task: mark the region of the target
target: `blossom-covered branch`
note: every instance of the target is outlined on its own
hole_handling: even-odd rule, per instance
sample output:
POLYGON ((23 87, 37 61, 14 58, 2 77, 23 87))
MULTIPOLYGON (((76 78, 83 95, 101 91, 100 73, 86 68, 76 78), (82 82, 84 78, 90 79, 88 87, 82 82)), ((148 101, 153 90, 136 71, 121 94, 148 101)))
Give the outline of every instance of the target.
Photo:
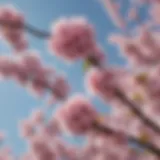
POLYGON ((159 126, 156 124, 144 114, 142 112, 139 108, 141 108, 135 104, 125 96, 122 92, 117 90, 117 94, 116 92, 117 96, 121 99, 119 100, 122 100, 126 106, 127 107, 129 107, 133 113, 141 119, 144 123, 146 125, 151 128, 156 132, 159 134, 160 134, 160 126, 159 126))
MULTIPOLYGON (((123 105, 123 103, 125 107, 130 109, 144 124, 151 128, 156 132, 159 134, 160 134, 160 127, 148 117, 143 113, 141 109, 143 107, 138 106, 138 103, 134 104, 134 102, 130 101, 123 92, 124 90, 126 94, 130 91, 129 89, 131 84, 130 83, 132 82, 126 80, 128 76, 129 76, 127 72, 128 71, 118 69, 116 68, 107 68, 102 70, 100 69, 96 69, 92 70, 88 73, 87 80, 87 84, 89 91, 96 94, 100 96, 107 102, 109 102, 114 105, 114 101, 119 101, 120 105, 123 105), (125 91, 127 88, 128 91, 125 91), (125 81, 127 82, 126 84, 125 82, 125 81), (127 85, 128 82, 129 85, 127 85)), ((134 85, 135 88, 136 90, 136 86, 134 85)))
POLYGON ((29 51, 23 56, 18 58, 7 56, 1 56, 0 59, 0 75, 2 80, 12 79, 14 80, 24 87, 27 87, 33 93, 38 96, 42 96, 46 94, 47 90, 49 92, 53 101, 58 100, 64 100, 68 95, 70 87, 69 86, 63 75, 56 73, 55 69, 50 67, 43 64, 42 63, 40 58, 36 52, 34 51, 29 51))
MULTIPOLYGON (((10 44, 17 55, 5 56, 0 56, 0 78, 5 80, 12 79, 22 86, 27 88, 39 96, 45 96, 48 92, 52 102, 56 100, 61 100, 62 104, 55 109, 52 116, 46 114, 46 107, 32 112, 28 119, 20 121, 20 134, 28 143, 28 151, 19 159, 26 160, 30 159, 43 160, 53 160, 57 159, 78 160, 128 160, 132 159, 137 160, 159 160, 160 154, 160 128, 159 124, 160 106, 160 84, 159 80, 160 76, 160 49, 159 45, 160 33, 152 29, 156 26, 160 24, 159 18, 160 0, 129 1, 129 8, 127 8, 128 17, 121 16, 121 9, 123 9, 122 1, 116 0, 101 0, 109 13, 115 25, 124 31, 122 34, 118 33, 112 34, 107 40, 116 46, 123 55, 128 61, 129 67, 119 68, 121 67, 111 67, 105 58, 107 53, 104 52, 101 46, 96 40, 96 36, 94 28, 84 17, 69 17, 60 19, 53 23, 52 27, 50 32, 42 31, 27 23, 24 16, 13 7, 4 6, 0 7, 0 31, 2 38, 10 44), (34 52, 29 49, 29 43, 27 39, 26 32, 30 33, 35 36, 47 40, 48 44, 48 49, 52 55, 61 58, 62 62, 67 63, 75 63, 79 61, 83 61, 86 75, 86 88, 89 92, 89 94, 93 94, 102 98, 106 103, 110 105, 111 112, 103 116, 103 121, 98 120, 101 114, 97 112, 96 107, 85 97, 81 95, 74 95, 69 98, 70 87, 64 77, 52 68, 43 64, 38 56, 34 52), (73 136, 83 136, 86 140, 86 146, 74 147, 63 141, 62 134, 69 134, 73 136), (138 8, 141 6, 149 5, 148 9, 151 20, 150 24, 141 18, 141 23, 139 23, 128 31, 128 24, 135 22, 139 19, 138 8)), ((14 156, 9 152, 4 151, 0 147, 0 159, 14 159, 14 156)))
POLYGON ((97 129, 99 131, 103 132, 108 135, 117 136, 124 136, 121 138, 126 138, 130 143, 134 143, 139 145, 141 147, 145 149, 147 149, 155 154, 159 157, 160 157, 160 149, 156 147, 152 144, 147 142, 144 142, 140 140, 135 138, 135 137, 128 136, 128 137, 123 133, 118 133, 117 131, 117 133, 113 130, 112 129, 102 125, 96 122, 93 124, 93 125, 95 129, 97 129))

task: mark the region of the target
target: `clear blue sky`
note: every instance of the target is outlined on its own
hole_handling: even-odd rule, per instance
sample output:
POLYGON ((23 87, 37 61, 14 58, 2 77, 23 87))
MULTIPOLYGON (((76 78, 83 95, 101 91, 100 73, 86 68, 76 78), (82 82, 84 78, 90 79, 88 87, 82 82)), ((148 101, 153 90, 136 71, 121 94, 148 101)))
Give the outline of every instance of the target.
MULTIPOLYGON (((0 4, 12 4, 18 9, 24 13, 27 22, 31 24, 40 29, 49 30, 51 23, 61 17, 66 16, 84 16, 94 25, 97 32, 97 40, 103 47, 106 52, 108 59, 111 64, 123 64, 124 60, 120 57, 115 49, 106 42, 106 37, 112 32, 117 31, 110 19, 104 12, 103 8, 97 0, 0 0, 0 4)), ((19 120, 26 118, 29 114, 33 108, 41 107, 45 101, 37 99, 31 95, 23 88, 19 86, 11 81, 6 81, 4 82, 0 82, 0 129, 6 130, 8 135, 8 139, 7 143, 11 144, 11 145, 16 153, 21 153, 25 150, 25 145, 23 141, 19 136, 18 129, 17 130, 19 120)), ((78 63, 71 66, 67 66, 60 60, 56 59, 56 57, 52 56, 48 53, 45 40, 41 40, 31 36, 29 36, 30 44, 30 49, 35 49, 39 51, 42 58, 46 63, 54 66, 58 69, 66 73, 69 81, 72 85, 74 92, 80 92, 84 93, 85 90, 83 81, 84 75, 82 68, 82 64, 78 63)), ((103 112, 108 110, 104 106, 103 102, 99 101, 98 99, 94 99, 93 102, 97 107, 98 110, 103 112)), ((9 48, 0 41, 0 54, 12 54, 9 48)), ((77 139, 72 139, 71 142, 75 142, 80 143, 77 139)))

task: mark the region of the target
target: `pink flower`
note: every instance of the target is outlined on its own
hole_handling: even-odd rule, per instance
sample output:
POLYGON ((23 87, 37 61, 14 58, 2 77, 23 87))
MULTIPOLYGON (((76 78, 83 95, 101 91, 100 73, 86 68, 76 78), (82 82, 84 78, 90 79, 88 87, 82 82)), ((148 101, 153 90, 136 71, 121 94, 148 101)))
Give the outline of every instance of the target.
POLYGON ((160 4, 157 0, 157 2, 153 3, 150 11, 150 15, 154 22, 154 23, 159 25, 160 24, 160 20, 158 15, 160 14, 160 4))
POLYGON ((138 20, 139 16, 137 12, 138 12, 137 8, 136 7, 132 7, 129 11, 128 16, 128 20, 130 21, 134 21, 138 20))
POLYGON ((22 85, 26 84, 28 82, 30 73, 28 71, 28 67, 21 63, 20 64, 18 61, 14 63, 13 61, 12 64, 14 67, 13 66, 14 71, 13 69, 13 74, 11 75, 12 77, 10 78, 12 78, 22 85))
POLYGON ((51 90, 53 95, 53 99, 55 98, 60 100, 61 99, 65 99, 67 97, 70 90, 70 87, 66 80, 65 80, 63 76, 57 76, 57 77, 53 83, 52 81, 53 85, 52 83, 50 88, 51 90))
POLYGON ((144 28, 138 28, 138 35, 130 37, 125 36, 121 35, 112 35, 110 38, 111 43, 115 43, 120 49, 122 53, 134 67, 143 67, 150 66, 157 63, 156 62, 159 60, 159 48, 157 43, 156 45, 156 38, 160 36, 157 33, 156 36, 152 33, 147 31, 146 28, 142 27, 144 28))
POLYGON ((114 24, 119 27, 121 28, 125 28, 126 26, 125 22, 121 15, 120 14, 119 8, 119 4, 118 4, 115 2, 111 0, 100 0, 103 4, 103 5, 105 8, 107 12, 110 16, 112 19, 114 24))
POLYGON ((57 112, 56 116, 60 122, 62 126, 63 126, 67 129, 73 134, 81 135, 82 134, 87 133, 91 128, 92 130, 92 125, 97 115, 97 114, 92 105, 82 96, 74 96, 65 103, 57 112))
POLYGON ((33 122, 32 124, 30 121, 24 120, 26 121, 22 121, 20 124, 20 132, 21 136, 25 138, 29 138, 29 137, 33 136, 34 132, 33 122))
POLYGON ((37 96, 41 96, 44 95, 49 88, 48 85, 49 87, 48 77, 47 79, 47 74, 41 70, 43 72, 35 74, 32 79, 32 81, 30 83, 29 89, 30 89, 33 94, 34 92, 37 96))
POLYGON ((45 119, 43 111, 36 109, 38 110, 34 110, 31 115, 31 120, 34 125, 38 125, 42 123, 43 123, 44 119, 45 119))
POLYGON ((20 51, 25 50, 28 46, 27 47, 27 42, 24 37, 24 30, 23 32, 24 24, 24 18, 22 14, 17 11, 14 7, 10 6, 4 6, 0 8, 0 20, 2 25, 0 27, 2 34, 3 38, 9 42, 9 44, 11 44, 16 51, 20 51))
POLYGON ((2 78, 6 78, 11 76, 12 74, 13 73, 14 73, 15 68, 11 60, 12 59, 5 56, 1 56, 0 59, 0 75, 2 78))
POLYGON ((152 69, 150 73, 149 71, 148 77, 146 83, 144 87, 146 93, 148 97, 148 101, 149 101, 154 104, 158 105, 159 104, 160 96, 160 84, 159 80, 160 74, 160 65, 158 65, 152 69))
POLYGON ((33 155, 30 153, 27 153, 23 154, 20 158, 22 159, 20 160, 24 160, 33 159, 33 155))
POLYGON ((0 76, 3 78, 10 78, 17 81, 19 84, 26 87, 37 96, 42 96, 48 92, 49 90, 50 94, 51 100, 55 99, 56 101, 59 100, 65 99, 68 95, 70 89, 69 85, 63 76, 56 74, 55 70, 48 66, 43 65, 40 60, 38 56, 31 52, 31 54, 29 51, 29 54, 16 58, 5 56, 0 57, 0 76))
POLYGON ((13 23, 19 27, 21 26, 21 28, 24 24, 24 19, 23 15, 18 12, 13 6, 9 6, 10 5, 6 6, 2 6, 0 9, 0 19, 2 22, 6 22, 13 23))
POLYGON ((12 152, 12 148, 11 150, 10 146, 6 146, 2 148, 1 147, 0 154, 0 159, 5 160, 11 160, 15 158, 12 152))
POLYGON ((57 136, 60 132, 60 127, 58 121, 54 119, 53 119, 49 121, 48 124, 45 125, 42 130, 46 136, 47 136, 52 139, 53 139, 53 137, 57 136))
POLYGON ((16 54, 22 53, 23 51, 27 49, 29 44, 28 43, 28 42, 25 37, 23 37, 21 36, 19 40, 14 44, 13 43, 13 47, 14 49, 16 54))
POLYGON ((26 65, 28 69, 28 73, 30 73, 29 78, 30 82, 29 83, 29 88, 33 94, 34 93, 37 96, 43 96, 46 92, 47 91, 51 90, 50 85, 50 81, 54 81, 55 71, 51 68, 40 65, 42 64, 37 64, 36 66, 36 60, 35 63, 33 58, 33 63, 27 65, 26 63, 26 65), (50 79, 52 78, 53 80, 50 79))
POLYGON ((57 137, 54 141, 55 150, 58 155, 58 156, 62 158, 62 157, 65 158, 66 158, 68 150, 69 147, 68 147, 67 143, 58 138, 57 137))
POLYGON ((144 56, 144 53, 140 47, 141 46, 139 46, 133 42, 132 41, 128 41, 124 46, 124 53, 125 55, 131 63, 135 66, 137 65, 138 66, 148 63, 147 62, 146 56, 144 56))
POLYGON ((56 155, 53 148, 51 148, 51 146, 47 142, 44 136, 40 135, 35 135, 37 136, 33 137, 30 143, 31 148, 33 156, 38 160, 56 160, 56 155))
POLYGON ((39 57, 38 53, 37 53, 33 51, 27 51, 23 57, 21 57, 20 62, 22 64, 29 70, 27 71, 31 73, 29 74, 34 74, 38 72, 42 72, 40 71, 42 67, 40 66, 42 66, 40 57, 39 57))
POLYGON ((93 29, 91 25, 89 24, 88 23, 86 19, 79 17, 73 17, 75 18, 63 19, 59 20, 54 26, 52 33, 52 37, 50 39, 49 43, 51 51, 57 56, 69 61, 73 61, 81 59, 86 57, 92 53, 95 43, 95 41, 93 29))
POLYGON ((117 78, 116 78, 117 76, 113 70, 109 69, 100 70, 98 69, 92 69, 88 74, 86 80, 86 82, 88 89, 91 93, 96 94, 100 96, 105 100, 112 100, 116 96, 115 94, 117 82, 116 83, 117 78))

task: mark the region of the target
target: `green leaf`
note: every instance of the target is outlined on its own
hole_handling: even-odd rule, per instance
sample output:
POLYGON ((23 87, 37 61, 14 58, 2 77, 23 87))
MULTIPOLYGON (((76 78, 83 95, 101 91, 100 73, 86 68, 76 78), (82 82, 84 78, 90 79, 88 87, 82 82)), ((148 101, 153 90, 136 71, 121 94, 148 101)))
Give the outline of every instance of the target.
POLYGON ((85 60, 83 64, 83 68, 84 72, 86 72, 91 68, 92 64, 88 59, 86 60, 85 60))

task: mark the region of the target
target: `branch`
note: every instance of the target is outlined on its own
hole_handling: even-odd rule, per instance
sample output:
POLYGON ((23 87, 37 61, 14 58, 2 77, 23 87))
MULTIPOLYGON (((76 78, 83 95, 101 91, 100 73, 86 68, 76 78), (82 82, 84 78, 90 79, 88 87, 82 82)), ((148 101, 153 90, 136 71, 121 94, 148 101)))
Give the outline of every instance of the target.
POLYGON ((144 124, 150 128, 152 128, 156 133, 160 134, 160 127, 156 124, 150 119, 139 110, 141 108, 138 106, 133 102, 126 97, 122 92, 118 90, 117 93, 116 93, 120 100, 126 104, 125 106, 129 108, 134 114, 144 122, 144 124))
POLYGON ((25 24, 24 29, 25 27, 25 30, 29 32, 31 34, 37 37, 42 38, 46 38, 50 37, 50 33, 49 33, 45 31, 39 30, 33 26, 29 24, 25 24))
MULTIPOLYGON (((148 142, 145 142, 141 141, 138 139, 134 137, 130 136, 128 136, 124 134, 124 136, 126 136, 128 141, 131 143, 135 143, 137 144, 144 149, 146 149, 150 151, 154 154, 158 156, 159 158, 160 156, 160 149, 155 146, 152 144, 148 142)), ((118 132, 115 131, 108 127, 102 125, 96 122, 93 124, 93 125, 96 130, 103 132, 108 135, 118 135, 118 132)))
MULTIPOLYGON (((160 127, 158 126, 152 121, 147 117, 138 109, 139 107, 137 106, 127 98, 124 94, 119 91, 117 91, 117 95, 126 105, 127 103, 127 107, 129 107, 137 116, 139 118, 149 127, 153 129, 153 130, 159 134, 160 134, 160 127)), ((41 38, 48 38, 50 35, 50 33, 43 31, 39 30, 31 25, 30 24, 26 24, 23 26, 19 24, 9 21, 6 20, 4 21, 1 20, 0 23, 2 25, 10 27, 13 29, 23 28, 30 33, 35 36, 41 38)))
POLYGON ((36 37, 40 38, 44 38, 44 39, 49 37, 50 35, 51 34, 45 31, 40 30, 33 26, 29 24, 23 24, 25 25, 17 24, 17 23, 6 20, 0 20, 0 23, 1 25, 6 27, 6 26, 11 28, 12 29, 16 29, 21 28, 25 30, 29 33, 35 36, 36 37))

